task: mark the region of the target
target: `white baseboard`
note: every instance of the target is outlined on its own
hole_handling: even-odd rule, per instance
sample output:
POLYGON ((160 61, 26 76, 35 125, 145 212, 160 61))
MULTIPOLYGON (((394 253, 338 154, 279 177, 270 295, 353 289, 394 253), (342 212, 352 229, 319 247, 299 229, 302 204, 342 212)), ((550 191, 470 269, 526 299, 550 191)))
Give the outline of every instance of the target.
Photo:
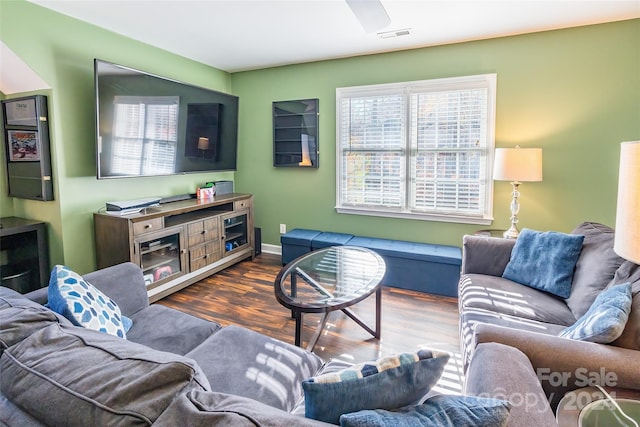
POLYGON ((261 247, 261 251, 265 253, 273 254, 278 255, 282 255, 282 250, 281 246, 277 245, 267 244, 262 244, 261 247))

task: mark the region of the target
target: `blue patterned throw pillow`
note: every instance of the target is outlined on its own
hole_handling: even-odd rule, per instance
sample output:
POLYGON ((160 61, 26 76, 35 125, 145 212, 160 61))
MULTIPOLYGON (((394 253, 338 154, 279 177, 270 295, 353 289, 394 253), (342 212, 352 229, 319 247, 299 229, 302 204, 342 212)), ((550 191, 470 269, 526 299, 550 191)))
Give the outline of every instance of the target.
POLYGON ((601 292, 596 298, 587 312, 578 319, 576 323, 560 332, 559 336, 571 339, 606 344, 614 341, 622 334, 628 319, 632 303, 632 291, 630 282, 611 287, 601 292))
POLYGON ((62 315, 76 325, 117 336, 126 339, 126 332, 131 326, 131 320, 122 315, 118 305, 111 299, 66 266, 56 265, 52 271, 49 283, 48 294, 48 306, 54 311, 62 315))
POLYGON ((503 400, 468 396, 446 395, 438 395, 428 399, 422 404, 414 406, 407 406, 393 411, 381 410, 365 410, 342 415, 340 419, 340 427, 385 427, 390 426, 413 427, 500 427, 505 426, 510 412, 511 406, 510 402, 503 400))
POLYGON ((556 232, 541 232, 524 228, 518 237, 512 251, 510 260, 503 273, 503 277, 518 283, 550 293, 566 299, 570 296, 574 270, 582 249, 584 235, 575 235, 556 232))
POLYGON ((339 423, 342 414, 368 409, 392 409, 418 403, 439 379, 450 357, 448 353, 429 350, 421 350, 415 353, 407 353, 386 357, 370 362, 361 363, 337 372, 329 373, 308 379, 302 382, 305 398, 305 417, 335 424, 339 423))

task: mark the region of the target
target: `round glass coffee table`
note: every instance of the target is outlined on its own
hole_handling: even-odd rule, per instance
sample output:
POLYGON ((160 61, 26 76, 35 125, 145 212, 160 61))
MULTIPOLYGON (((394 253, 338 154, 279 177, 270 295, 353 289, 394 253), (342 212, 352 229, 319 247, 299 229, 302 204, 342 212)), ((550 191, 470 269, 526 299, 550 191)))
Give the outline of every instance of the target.
POLYGON ((326 324, 330 312, 340 310, 376 338, 380 339, 381 297, 381 282, 386 268, 384 260, 376 253, 368 249, 349 246, 334 246, 310 252, 296 259, 285 266, 276 277, 274 287, 276 299, 284 306, 290 309, 296 322, 295 335, 295 345, 301 346, 302 313, 323 313, 320 323, 306 348, 312 351, 326 324), (368 297, 375 292, 376 296, 376 312, 375 329, 371 328, 348 308, 368 297))

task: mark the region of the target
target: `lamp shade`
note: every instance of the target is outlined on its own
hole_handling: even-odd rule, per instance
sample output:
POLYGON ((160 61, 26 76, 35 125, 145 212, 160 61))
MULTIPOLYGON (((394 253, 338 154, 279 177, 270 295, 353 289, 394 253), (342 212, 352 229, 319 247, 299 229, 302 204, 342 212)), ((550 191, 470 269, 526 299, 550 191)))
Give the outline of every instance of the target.
POLYGON ((614 250, 620 256, 637 264, 640 264, 640 141, 624 142, 621 145, 616 222, 614 250))
POLYGON ((524 148, 516 147, 514 148, 497 148, 495 151, 493 180, 509 181, 530 182, 542 181, 542 148, 524 148))
POLYGON ((209 150, 209 138, 205 137, 199 137, 197 147, 200 150, 209 150))

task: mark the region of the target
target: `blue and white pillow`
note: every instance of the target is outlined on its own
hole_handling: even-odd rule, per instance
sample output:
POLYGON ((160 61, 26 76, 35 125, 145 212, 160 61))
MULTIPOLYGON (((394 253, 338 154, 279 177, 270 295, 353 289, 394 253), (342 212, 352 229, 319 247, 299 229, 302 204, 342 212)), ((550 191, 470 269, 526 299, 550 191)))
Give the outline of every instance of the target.
POLYGON ((302 385, 305 396, 305 417, 335 424, 339 423, 342 414, 368 409, 393 409, 418 403, 439 379, 450 357, 449 353, 427 350, 421 350, 414 353, 405 353, 355 365, 340 371, 321 375, 303 381, 302 385))
POLYGON ((601 292, 596 298, 587 312, 576 321, 576 323, 560 332, 559 336, 576 340, 586 341, 605 344, 610 343, 617 339, 622 333, 625 327, 631 310, 632 300, 632 291, 630 282, 611 287, 601 292))
POLYGON ((56 265, 52 271, 50 278, 48 290, 48 306, 54 311, 62 315, 76 325, 117 336, 121 338, 126 338, 126 332, 132 325, 131 320, 122 315, 119 307, 115 302, 66 266, 56 265))

